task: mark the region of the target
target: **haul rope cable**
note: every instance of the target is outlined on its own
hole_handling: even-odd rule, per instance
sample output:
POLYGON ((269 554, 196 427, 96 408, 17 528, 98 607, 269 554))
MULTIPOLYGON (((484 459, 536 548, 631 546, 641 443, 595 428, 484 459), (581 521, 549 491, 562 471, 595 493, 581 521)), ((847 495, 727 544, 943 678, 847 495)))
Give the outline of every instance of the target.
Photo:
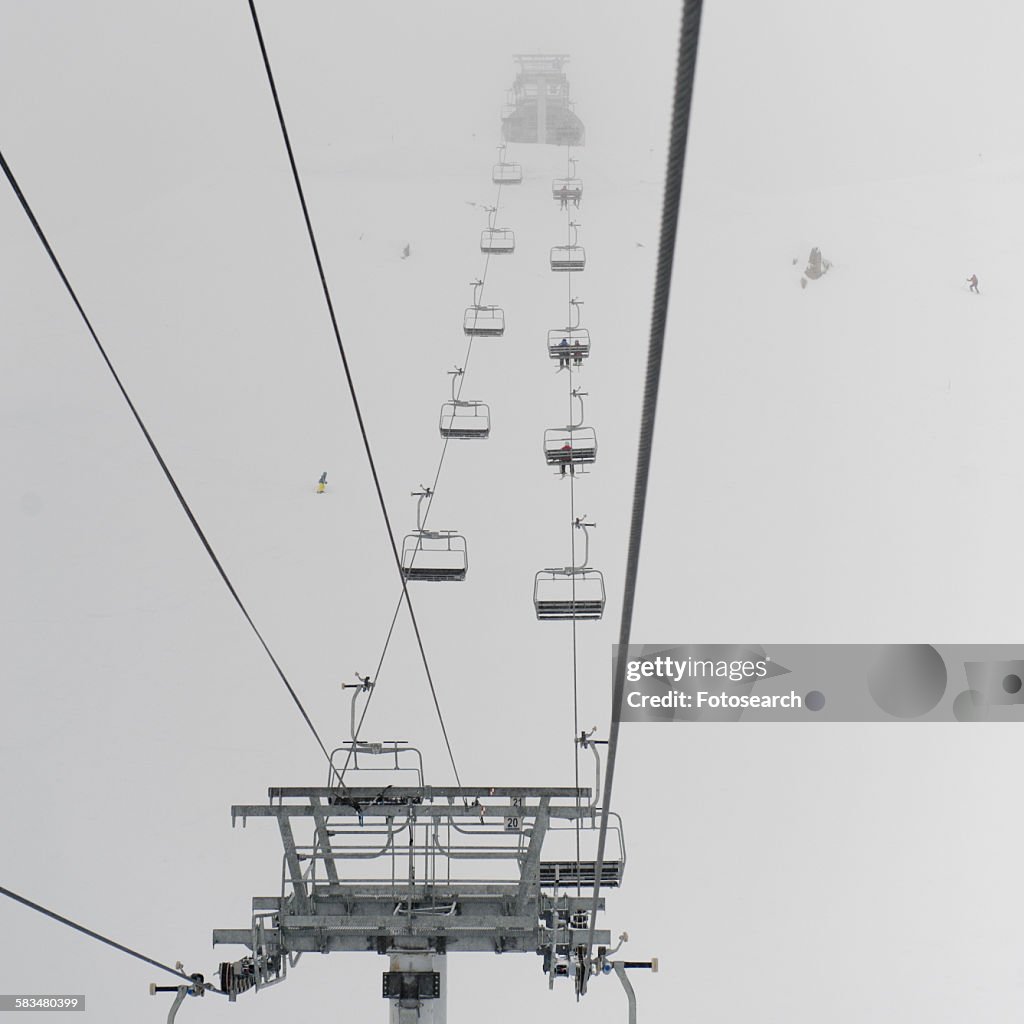
MULTIPOLYGON (((425 527, 431 508, 451 437, 445 436, 441 455, 421 523, 425 527)), ((382 652, 377 665, 377 669, 373 677, 375 683, 383 665, 404 596, 400 594, 382 652)), ((376 686, 369 693, 353 737, 354 745, 357 741, 376 686)), ((479 295, 481 302, 484 295, 491 254, 487 252, 479 295)), ((475 338, 471 335, 463 363, 463 371, 468 367, 475 338)), ((465 382, 465 372, 460 377, 455 397, 460 398, 465 382)), ((502 186, 499 182, 495 210, 499 209, 502 186)), ((346 759, 342 772, 348 767, 352 755, 351 751, 346 759)))
MULTIPOLYGON (((450 437, 445 437, 442 452, 431 488, 431 494, 428 499, 422 522, 425 527, 436 492, 436 488, 447 451, 450 437)), ((492 253, 488 250, 485 254, 485 266, 480 281, 479 294, 479 304, 483 304, 490 262, 492 253)), ((471 334, 462 366, 464 371, 468 367, 472 352, 475 337, 471 334)), ((495 213, 500 209, 500 203, 503 184, 499 181, 496 200, 493 209, 495 213)), ((465 382, 465 372, 460 377, 455 399, 460 399, 465 382)), ((474 318, 474 324, 476 321, 477 313, 474 318)))
POLYGON ((256 636, 325 756, 330 762, 330 755, 296 692, 241 599, 182 492, 112 363, 79 299, 1 151, 0 165, 19 201, 81 317, 144 437, 194 530, 224 583, 256 636))
MULTIPOLYGON (((623 694, 651 457, 655 416, 660 379, 678 221, 703 0, 685 0, 679 43, 670 139, 644 392, 642 410, 619 643, 613 679, 611 721, 603 797, 602 820, 599 836, 591 919, 586 948, 586 961, 590 963, 595 935, 594 923, 598 906, 619 731, 618 712, 623 694)), ((585 992, 587 979, 584 973, 583 988, 585 992)))
POLYGON ((247 0, 267 76, 310 243, 352 402, 393 556, 402 584, 402 594, 408 610, 433 701, 457 785, 461 786, 461 781, 431 672, 422 638, 409 593, 400 555, 398 551, 362 413, 339 327, 293 151, 254 0, 247 0))
MULTIPOLYGON (((192 985, 196 985, 196 979, 143 954, 67 918, 0 885, 0 894, 96 940, 161 970, 183 979, 192 985)), ((228 994, 207 984, 203 990, 216 992, 218 994, 228 994)))
MULTIPOLYGON (((422 520, 422 525, 425 529, 435 495, 448 447, 451 438, 446 436, 439 461, 422 520)), ((383 665, 404 598, 404 592, 399 596, 376 671, 372 677, 375 684, 383 665)), ((374 685, 369 692, 353 736, 353 749, 355 747, 376 688, 374 685)), ((492 253, 488 251, 485 255, 485 264, 483 273, 480 279, 479 302, 483 303, 490 262, 492 253)), ((471 335, 462 367, 464 371, 468 368, 475 338, 471 335)), ((460 400, 466 377, 465 371, 460 377, 455 397, 460 400)), ((501 195, 503 184, 499 181, 497 196, 493 209, 496 213, 500 207, 501 195)), ((354 752, 350 750, 343 765, 342 774, 347 769, 354 752)))
MULTIPOLYGON (((573 716, 574 784, 577 793, 575 802, 578 811, 581 805, 580 789, 580 744, 578 740, 580 734, 578 702, 578 665, 576 599, 576 572, 571 573, 571 598, 573 610, 571 622, 573 716)), ((570 484, 570 518, 571 564, 575 569, 576 559, 575 494, 575 470, 570 462, 569 480, 570 484)), ((575 825, 577 896, 581 894, 582 887, 581 868, 581 818, 577 813, 575 825)), ((573 396, 573 360, 569 359, 568 369, 568 403, 570 444, 572 437, 571 425, 574 421, 573 396)), ((572 282, 573 270, 566 273, 568 288, 567 324, 573 323, 572 311, 573 291, 572 282)), ((566 202, 567 244, 572 244, 572 215, 566 202)), ((566 145, 567 177, 571 169, 570 147, 566 145)))

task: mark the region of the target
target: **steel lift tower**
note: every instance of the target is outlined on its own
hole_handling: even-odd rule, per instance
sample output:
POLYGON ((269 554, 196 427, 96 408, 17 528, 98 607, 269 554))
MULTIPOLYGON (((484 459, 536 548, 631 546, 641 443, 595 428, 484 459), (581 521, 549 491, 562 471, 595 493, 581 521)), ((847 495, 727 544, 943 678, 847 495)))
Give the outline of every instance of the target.
MULTIPOLYGON (((420 751, 400 741, 382 743, 348 743, 332 752, 328 786, 269 789, 267 803, 232 806, 232 823, 258 818, 275 820, 283 843, 282 887, 278 895, 253 897, 251 923, 247 928, 214 930, 213 943, 245 945, 249 955, 220 965, 220 987, 230 998, 283 981, 303 953, 368 952, 388 957, 380 991, 390 1004, 390 1024, 443 1024, 446 1018, 446 959, 451 953, 531 953, 540 957, 551 988, 557 978, 573 978, 579 995, 588 975, 615 971, 632 992, 618 965, 609 960, 610 932, 595 930, 596 956, 586 959, 597 864, 574 855, 580 838, 593 839, 599 811, 588 787, 433 787, 425 784, 420 751), (403 784, 349 785, 354 772, 363 781, 375 771, 403 784)), ((600 889, 619 886, 626 862, 620 820, 614 815, 612 852, 602 863, 600 889)), ((628 966, 657 967, 656 961, 628 966)))
POLYGON ((573 104, 569 97, 569 84, 563 68, 570 58, 564 54, 518 54, 513 57, 520 68, 509 93, 502 119, 503 138, 509 142, 580 146, 584 144, 585 130, 583 123, 573 110, 573 104))

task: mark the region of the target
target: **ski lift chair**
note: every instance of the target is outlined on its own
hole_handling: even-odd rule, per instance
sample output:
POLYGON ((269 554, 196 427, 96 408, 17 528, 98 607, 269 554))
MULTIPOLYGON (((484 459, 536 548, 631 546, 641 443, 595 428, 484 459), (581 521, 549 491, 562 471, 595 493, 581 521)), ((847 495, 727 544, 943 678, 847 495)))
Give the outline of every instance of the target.
POLYGON ((483 253, 495 255, 512 254, 515 250, 515 235, 512 230, 501 228, 489 228, 481 231, 480 248, 483 253))
POLYGON ((552 197, 563 206, 571 202, 578 207, 582 198, 583 190, 583 180, 573 177, 554 179, 552 185, 552 197))
POLYGON ((433 531, 424 528, 423 502, 433 496, 432 489, 421 486, 418 491, 412 492, 411 496, 417 497, 416 530, 404 537, 401 556, 402 573, 407 581, 421 580, 439 582, 464 580, 468 569, 467 547, 465 538, 454 531, 445 530, 433 531))
POLYGON ((576 366, 580 366, 583 360, 590 355, 590 338, 588 329, 576 328, 565 328, 547 331, 547 344, 549 357, 554 360, 571 360, 576 366), (561 344, 563 340, 568 341, 566 345, 561 344))
POLYGON ((550 266, 552 271, 561 272, 584 271, 586 259, 584 247, 577 245, 561 245, 552 247, 550 251, 550 266))
POLYGON ((590 567, 571 567, 540 569, 535 575, 534 594, 534 605, 538 620, 549 621, 598 620, 602 617, 606 601, 603 573, 590 567))
MULTIPOLYGON (((574 886, 579 885, 593 887, 597 876, 597 865, 596 852, 599 830, 596 820, 579 824, 578 833, 581 842, 580 849, 590 855, 590 859, 577 859, 569 855, 556 860, 541 860, 539 865, 540 873, 540 886, 545 887, 574 886)), ((610 811, 609 818, 614 820, 608 826, 606 852, 602 862, 599 884, 604 887, 617 887, 621 885, 626 862, 626 854, 621 817, 610 811)), ((568 839, 575 843, 577 835, 577 823, 562 826, 549 825, 547 840, 557 839, 560 832, 569 833, 568 839)))
POLYGON ((499 306, 489 305, 472 305, 465 310, 464 319, 464 332, 467 336, 490 337, 499 337, 503 335, 505 328, 505 319, 503 310, 499 306))
POLYGON ((437 582, 465 580, 468 568, 468 557, 466 539, 453 531, 430 531, 421 529, 404 537, 401 560, 403 575, 407 581, 432 581, 437 582))
POLYGON ((567 272, 584 270, 586 258, 584 248, 578 244, 578 229, 580 225, 576 222, 570 222, 571 240, 570 244, 551 247, 550 260, 551 270, 567 272))
POLYGON ((497 184, 507 185, 516 184, 521 184, 523 180, 523 173, 521 164, 513 162, 500 161, 492 167, 492 183, 497 184))
POLYGON ((486 439, 489 435, 491 423, 489 406, 481 401, 468 401, 453 399, 442 404, 439 421, 439 429, 442 437, 448 439, 486 439))
POLYGON ((561 469, 582 467, 596 463, 597 447, 596 431, 593 427, 575 426, 576 427, 553 428, 544 431, 544 451, 546 464, 561 469))

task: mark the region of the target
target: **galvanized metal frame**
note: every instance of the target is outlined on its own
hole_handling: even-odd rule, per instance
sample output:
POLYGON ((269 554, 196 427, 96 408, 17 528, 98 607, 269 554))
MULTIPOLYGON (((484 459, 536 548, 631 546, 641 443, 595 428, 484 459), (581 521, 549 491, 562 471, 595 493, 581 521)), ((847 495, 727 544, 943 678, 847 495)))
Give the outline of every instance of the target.
MULTIPOLYGON (((575 948, 586 940, 592 900, 578 891, 593 881, 594 862, 544 861, 543 847, 550 830, 597 827, 589 788, 374 786, 350 787, 273 787, 265 804, 232 806, 232 824, 258 817, 276 820, 283 844, 283 883, 278 896, 258 896, 252 900, 253 924, 248 928, 214 930, 214 944, 259 945, 264 955, 278 957, 306 952, 364 951, 383 953, 410 951, 441 954, 453 951, 526 952, 538 954, 575 948)), ((609 866, 605 885, 617 885, 622 873, 609 866)), ((609 933, 598 930, 598 941, 608 943, 609 933)))

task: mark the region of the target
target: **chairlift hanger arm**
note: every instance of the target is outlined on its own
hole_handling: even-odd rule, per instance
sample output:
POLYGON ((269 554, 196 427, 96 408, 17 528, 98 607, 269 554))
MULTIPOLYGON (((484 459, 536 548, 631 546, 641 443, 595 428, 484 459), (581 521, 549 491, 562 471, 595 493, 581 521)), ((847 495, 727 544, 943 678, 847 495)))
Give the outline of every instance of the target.
POLYGON ((573 568, 587 568, 589 565, 589 529, 596 527, 596 523, 587 523, 585 515, 576 518, 573 523, 574 527, 583 531, 585 540, 584 559, 582 566, 573 568))
POLYGON ((150 994, 154 995, 158 993, 174 991, 176 995, 169 1010, 167 1018, 167 1024, 174 1024, 178 1010, 187 996, 201 995, 203 991, 197 992, 193 991, 191 987, 186 985, 178 986, 162 986, 150 985, 150 994))
POLYGON ((359 696, 364 693, 369 693, 372 689, 374 684, 367 681, 359 685, 354 685, 350 684, 347 688, 353 689, 351 704, 350 727, 350 734, 354 744, 356 741, 357 730, 356 721, 356 707, 359 696))
POLYGON ((464 374, 464 369, 460 367, 456 367, 452 370, 446 371, 451 378, 451 393, 453 402, 458 400, 456 389, 457 382, 464 374))
POLYGON ((580 747, 591 750, 595 760, 595 780, 594 797, 589 806, 592 812, 598 808, 600 801, 601 769, 601 760, 596 746, 600 743, 604 743, 608 741, 597 741, 590 738, 596 728, 589 733, 584 732, 575 740, 580 747))
POLYGON ((423 533, 422 518, 422 504, 424 500, 432 498, 433 494, 431 488, 421 485, 418 491, 411 492, 410 496, 414 496, 418 498, 417 505, 417 533, 423 533))
POLYGON ((576 399, 579 403, 579 422, 571 421, 568 426, 570 430, 582 427, 585 421, 583 398, 588 394, 576 388, 571 393, 572 397, 576 399))

